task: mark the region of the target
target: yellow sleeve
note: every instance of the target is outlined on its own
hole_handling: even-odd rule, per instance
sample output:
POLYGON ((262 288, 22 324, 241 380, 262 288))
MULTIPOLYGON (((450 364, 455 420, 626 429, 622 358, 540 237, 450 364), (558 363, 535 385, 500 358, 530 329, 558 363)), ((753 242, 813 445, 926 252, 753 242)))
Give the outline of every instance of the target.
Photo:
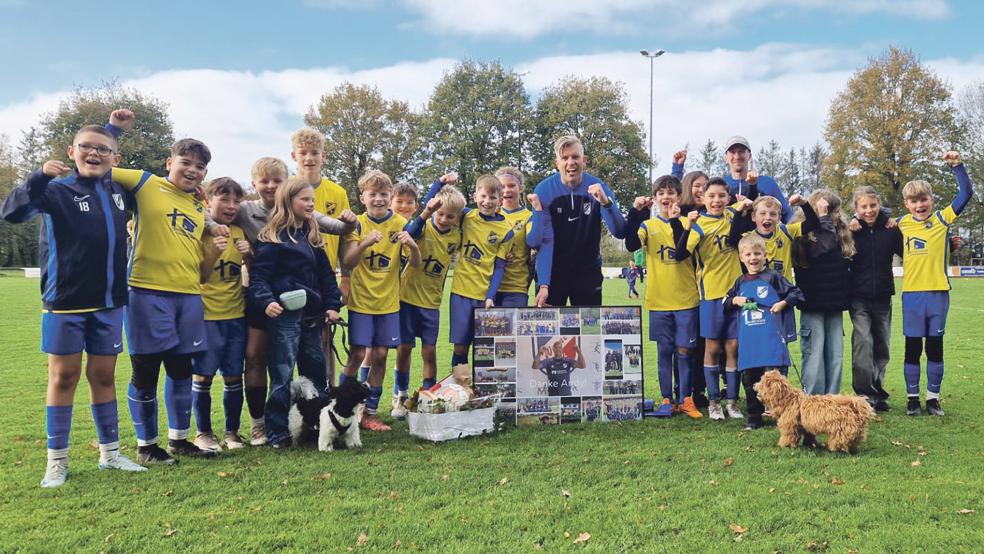
POLYGON ((648 236, 648 230, 644 222, 637 230, 637 235, 640 241, 643 248, 647 248, 648 236))
POLYGON ((353 230, 349 234, 345 236, 345 241, 350 242, 360 242, 362 237, 361 232, 361 223, 357 222, 353 230))
POLYGON ((687 244, 687 251, 693 253, 694 251, 701 241, 703 236, 703 231, 701 230, 699 225, 695 224, 691 229, 687 244))
POLYGON ((134 189, 143 182, 149 180, 153 175, 148 172, 140 170, 116 168, 111 168, 111 179, 133 193, 134 189))
POLYGON ((940 218, 948 225, 952 224, 958 217, 951 204, 946 207, 945 209, 938 212, 940 218))
POLYGON ((802 237, 802 228, 803 222, 794 222, 796 223, 787 224, 786 229, 791 239, 798 239, 802 237))

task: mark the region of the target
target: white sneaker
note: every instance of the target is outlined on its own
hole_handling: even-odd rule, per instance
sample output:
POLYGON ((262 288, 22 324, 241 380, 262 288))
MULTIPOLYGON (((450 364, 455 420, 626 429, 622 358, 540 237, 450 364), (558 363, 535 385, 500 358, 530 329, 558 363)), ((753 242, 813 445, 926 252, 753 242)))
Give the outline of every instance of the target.
POLYGON ((212 433, 202 433, 198 432, 193 441, 194 445, 203 450, 217 451, 221 450, 217 437, 212 433))
POLYGON ((708 409, 709 419, 716 421, 723 421, 725 417, 720 401, 715 401, 711 400, 713 401, 709 401, 708 409))
POLYGON ((122 454, 117 453, 105 459, 101 459, 98 466, 100 470, 112 469, 116 469, 129 472, 140 472, 147 471, 147 468, 130 460, 122 454))
POLYGON ((245 444, 242 439, 237 432, 226 432, 223 439, 223 445, 226 449, 231 450, 244 448, 245 444))
POLYGON ((402 420, 406 419, 408 411, 404 404, 407 400, 407 396, 403 395, 394 395, 392 405, 391 417, 395 420, 402 420))
POLYGON ((732 419, 743 419, 744 416, 739 407, 737 401, 733 400, 728 400, 726 404, 726 408, 727 416, 732 419))
POLYGON ((43 479, 39 485, 43 488, 54 488, 63 485, 67 479, 68 471, 68 461, 66 457, 61 459, 48 461, 46 471, 43 479))
POLYGON ((263 418, 256 419, 252 419, 252 425, 250 437, 250 446, 262 446, 268 443, 268 439, 265 430, 265 423, 263 418))

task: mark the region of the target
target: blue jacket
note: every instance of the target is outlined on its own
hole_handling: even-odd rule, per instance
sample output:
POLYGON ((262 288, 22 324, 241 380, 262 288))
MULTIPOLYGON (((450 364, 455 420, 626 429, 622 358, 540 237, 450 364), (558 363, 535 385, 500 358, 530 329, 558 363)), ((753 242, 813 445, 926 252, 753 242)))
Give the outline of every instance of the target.
POLYGON ((135 204, 132 195, 105 175, 101 178, 81 178, 75 170, 63 177, 51 178, 37 171, 5 199, 0 210, 4 219, 12 223, 25 222, 40 214, 43 218, 39 242, 39 262, 41 266, 41 289, 44 309, 56 311, 95 310, 127 305, 127 244, 126 223, 135 204))
POLYGON ((307 239, 308 228, 306 224, 291 231, 284 230, 279 234, 280 243, 258 241, 253 262, 249 269, 250 275, 249 295, 255 307, 262 310, 271 302, 279 302, 279 297, 282 293, 303 288, 308 295, 304 311, 306 316, 323 316, 328 309, 337 311, 341 309, 341 297, 334 271, 323 248, 313 247, 307 239))
MULTIPOLYGON (((782 222, 788 223, 792 216, 791 210, 787 200, 781 190, 778 184, 771 176, 765 175, 760 175, 756 183, 759 196, 771 196, 777 198, 782 205, 781 216, 782 222)), ((736 197, 740 193, 746 196, 748 195, 747 190, 751 185, 745 180, 740 181, 733 178, 729 173, 721 177, 729 184, 729 192, 732 197, 736 197)))

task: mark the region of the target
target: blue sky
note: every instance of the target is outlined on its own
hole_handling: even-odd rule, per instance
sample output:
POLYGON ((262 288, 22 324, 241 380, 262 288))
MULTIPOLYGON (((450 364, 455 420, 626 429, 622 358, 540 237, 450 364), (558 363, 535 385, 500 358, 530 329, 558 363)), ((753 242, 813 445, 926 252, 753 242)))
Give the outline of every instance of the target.
POLYGON ((625 83, 633 117, 648 122, 648 63, 637 53, 640 48, 665 48, 669 54, 656 62, 656 140, 660 165, 668 165, 669 150, 742 131, 754 144, 774 137, 786 146, 807 146, 819 138, 827 105, 856 67, 891 44, 911 48, 957 90, 984 77, 984 41, 977 27, 984 17, 981 2, 944 0, 762 0, 693 2, 678 0, 502 0, 497 2, 465 0, 288 0, 276 3, 251 1, 87 2, 0 0, 0 41, 5 79, 0 84, 0 132, 14 138, 76 85, 92 85, 112 78, 169 101, 177 134, 192 134, 229 151, 226 157, 218 150, 213 170, 242 177, 251 155, 285 155, 285 135, 300 125, 304 110, 321 95, 344 80, 377 85, 384 94, 422 106, 437 80, 458 58, 495 59, 530 74, 523 78, 532 96, 566 75, 602 75, 625 83), (254 115, 243 123, 243 113, 254 115))

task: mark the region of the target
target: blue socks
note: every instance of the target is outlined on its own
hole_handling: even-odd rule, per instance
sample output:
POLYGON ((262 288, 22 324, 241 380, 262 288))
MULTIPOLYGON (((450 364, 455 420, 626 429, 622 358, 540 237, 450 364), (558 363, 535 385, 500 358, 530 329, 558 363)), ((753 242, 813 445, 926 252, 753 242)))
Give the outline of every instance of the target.
POLYGON ((191 392, 192 386, 192 378, 176 379, 166 376, 164 391, 169 430, 168 437, 173 440, 187 440, 190 428, 192 396, 191 392))
POLYGON ((394 369, 394 384, 393 391, 394 395, 407 395, 409 387, 410 375, 409 371, 404 372, 394 369))
POLYGON ((150 389, 139 389, 131 382, 128 386, 128 406, 135 429, 138 446, 144 446, 157 443, 158 429, 157 414, 158 408, 156 390, 150 389))
POLYGON ((119 442, 118 428, 118 410, 116 401, 112 400, 101 404, 91 404, 91 411, 95 425, 98 441, 100 445, 105 445, 119 442))
POLYGON ((223 407, 225 418, 225 428, 226 432, 238 432, 240 425, 241 414, 244 402, 243 385, 242 381, 232 383, 225 383, 223 389, 223 407))
MULTIPOLYGON (((341 386, 350 380, 356 379, 356 377, 350 376, 349 376, 343 372, 339 374, 339 386, 341 386)), ((359 382, 365 382, 361 380, 360 380, 359 382)))
POLYGON ((212 433, 211 416, 211 380, 205 382, 193 381, 192 386, 192 408, 199 433, 212 433))
POLYGON ((692 390, 690 374, 690 356, 677 353, 677 375, 679 387, 679 401, 682 402, 684 398, 688 397, 692 395, 692 390))
POLYGON ((919 397, 919 391, 921 372, 920 364, 904 363, 903 369, 906 386, 907 395, 911 397, 919 397))
POLYGON ((377 414, 378 406, 382 395, 383 387, 379 386, 380 387, 370 387, 370 393, 366 403, 366 412, 371 415, 377 414))
POLYGON ((369 366, 360 366, 358 379, 360 383, 366 383, 367 381, 370 368, 369 366))
POLYGON ((422 381, 422 388, 427 389, 429 389, 433 387, 436 383, 436 378, 424 378, 422 381))
POLYGON ((719 401, 721 398, 720 383, 720 366, 710 366, 704 365, 704 371, 705 379, 708 392, 708 399, 714 401, 719 401))
POLYGON ((673 397, 673 354, 675 350, 671 345, 657 344, 657 348, 658 354, 657 359, 658 379, 661 397, 672 401, 673 397))
POLYGON ((944 374, 944 363, 941 361, 927 361, 927 398, 938 398, 944 374))
POLYGON ((726 375, 726 398, 729 400, 737 400, 739 393, 740 376, 739 375, 735 368, 726 368, 725 377, 726 375))
POLYGON ((73 406, 46 406, 46 424, 48 457, 48 461, 67 458, 73 406))
POLYGON ((452 358, 451 363, 452 368, 460 364, 468 364, 468 357, 467 353, 465 354, 452 354, 452 358))

